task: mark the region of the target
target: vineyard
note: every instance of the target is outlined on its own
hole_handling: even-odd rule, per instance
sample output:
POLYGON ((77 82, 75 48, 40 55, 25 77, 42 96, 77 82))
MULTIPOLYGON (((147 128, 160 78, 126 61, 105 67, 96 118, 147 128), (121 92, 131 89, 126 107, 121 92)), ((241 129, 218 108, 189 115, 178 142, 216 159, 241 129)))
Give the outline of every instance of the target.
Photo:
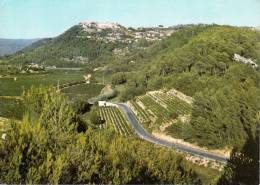
POLYGON ((161 125, 161 124, 170 122, 177 119, 180 116, 186 116, 191 114, 192 109, 191 105, 184 101, 170 94, 159 91, 152 91, 154 92, 149 92, 145 95, 136 97, 135 99, 128 102, 128 103, 131 107, 137 116, 140 122, 145 123, 155 123, 155 125, 161 125))
POLYGON ((99 107, 99 113, 101 117, 102 120, 105 120, 105 124, 103 124, 103 127, 107 127, 112 126, 118 134, 119 133, 125 136, 132 136, 134 132, 133 131, 130 125, 119 108, 115 107, 99 107))
MULTIPOLYGON (((70 82, 76 82, 82 80, 83 78, 84 71, 54 71, 49 73, 33 74, 19 74, 19 73, 14 76, 7 78, 0 78, 0 117, 2 117, 21 120, 24 113, 24 106, 23 102, 20 97, 24 91, 29 90, 32 86, 36 87, 43 86, 47 87, 50 86, 57 86, 57 84, 66 84, 70 82)), ((88 95, 92 95, 92 87, 91 91, 88 95)), ((98 91, 94 96, 99 93, 98 91)), ((74 97, 73 95, 70 96, 74 97)))
POLYGON ((0 117, 2 117, 14 119, 22 119, 22 118, 24 111, 24 105, 22 100, 15 97, 13 98, 5 97, 1 97, 0 95, 0 117))
POLYGON ((86 100, 88 99, 96 96, 99 95, 100 92, 104 86, 99 84, 88 84, 84 83, 86 84, 80 84, 72 86, 67 87, 61 90, 70 100, 75 99, 81 99, 86 100))
POLYGON ((64 84, 76 82, 81 81, 83 78, 84 71, 53 71, 53 72, 42 74, 18 74, 15 76, 16 80, 12 79, 14 78, 0 78, 0 96, 20 96, 23 92, 25 90, 29 90, 32 86, 36 87, 43 86, 56 86, 59 84, 64 84))

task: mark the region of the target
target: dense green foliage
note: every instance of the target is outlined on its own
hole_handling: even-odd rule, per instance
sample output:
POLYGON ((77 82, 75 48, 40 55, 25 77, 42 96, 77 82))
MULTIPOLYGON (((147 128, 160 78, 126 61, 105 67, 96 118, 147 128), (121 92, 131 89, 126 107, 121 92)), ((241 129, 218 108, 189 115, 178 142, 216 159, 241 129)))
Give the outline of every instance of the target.
POLYGON ((95 108, 93 107, 90 112, 89 118, 90 116, 90 122, 95 125, 101 125, 103 122, 103 120, 102 120, 100 115, 99 114, 98 110, 95 106, 95 108))
MULTIPOLYGON (((151 89, 156 89, 164 87, 174 87, 189 95, 193 96, 198 91, 202 90, 210 85, 212 86, 215 84, 205 84, 206 82, 210 83, 212 80, 221 80, 229 66, 234 65, 233 57, 235 53, 251 58, 256 61, 259 61, 259 45, 260 35, 255 31, 245 28, 232 27, 228 26, 204 25, 199 25, 181 29, 176 32, 170 37, 146 49, 139 58, 135 53, 128 58, 134 57, 136 61, 133 65, 133 63, 121 62, 121 67, 124 70, 131 71, 133 74, 129 76, 127 88, 129 89, 129 93, 123 93, 127 95, 127 99, 131 98, 132 89, 141 90, 140 92, 151 89)), ((115 70, 118 68, 116 65, 115 70)))
POLYGON ((61 94, 57 94, 56 90, 49 90, 39 89, 37 90, 32 90, 25 95, 25 99, 31 102, 34 106, 28 107, 29 112, 23 119, 22 123, 11 123, 7 139, 0 141, 0 154, 1 158, 0 165, 0 181, 7 183, 111 183, 115 184, 152 183, 189 184, 202 184, 196 172, 192 170, 190 165, 177 153, 161 148, 156 148, 150 144, 135 139, 127 140, 110 131, 102 131, 89 128, 85 133, 78 133, 76 128, 78 124, 75 120, 75 113, 67 104, 65 99, 61 94), (38 107, 34 110, 32 107, 38 107))
POLYGON ((210 89, 206 89, 199 93, 196 93, 192 114, 192 118, 190 124, 183 124, 181 123, 173 125, 169 128, 170 133, 176 136, 181 137, 190 141, 196 142, 201 145, 212 147, 234 146, 238 146, 242 147, 248 138, 254 136, 258 120, 256 116, 258 111, 259 97, 259 92, 257 87, 258 81, 257 74, 249 67, 237 65, 229 68, 223 78, 226 81, 216 81, 215 86, 210 89), (180 133, 180 128, 182 129, 180 133))
POLYGON ((231 157, 224 169, 224 172, 219 180, 218 185, 242 184, 255 185, 259 184, 259 154, 255 151, 259 151, 259 134, 255 134, 258 136, 251 138, 250 137, 241 150, 234 149, 232 152, 231 157))
POLYGON ((243 28, 227 26, 207 25, 199 25, 181 29, 175 33, 169 38, 162 41, 147 49, 141 57, 131 56, 136 58, 135 64, 122 64, 129 67, 127 83, 124 90, 121 93, 121 100, 130 99, 149 90, 164 88, 175 88, 195 98, 190 124, 181 125, 181 123, 173 126, 168 131, 175 136, 181 137, 189 141, 195 142, 201 145, 216 148, 227 146, 237 146, 242 147, 246 141, 255 131, 257 122, 256 117, 259 102, 258 79, 258 72, 249 65, 236 62, 233 59, 235 53, 258 62, 259 62, 259 45, 260 37, 259 33, 248 28, 243 28), (181 127, 183 133, 179 132, 181 127))

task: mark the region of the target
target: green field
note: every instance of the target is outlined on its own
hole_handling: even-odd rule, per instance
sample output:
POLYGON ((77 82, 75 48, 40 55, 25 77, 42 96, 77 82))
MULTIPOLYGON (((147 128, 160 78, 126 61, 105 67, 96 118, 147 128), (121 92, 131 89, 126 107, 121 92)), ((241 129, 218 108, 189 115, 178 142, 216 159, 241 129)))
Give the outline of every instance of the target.
POLYGON ((96 96, 99 95, 100 92, 104 86, 99 84, 81 84, 77 85, 62 89, 62 92, 66 94, 69 99, 76 99, 83 100, 83 101, 96 96))
POLYGON ((20 96, 24 90, 31 88, 31 86, 36 86, 36 87, 41 85, 44 86, 56 85, 61 84, 83 80, 84 71, 55 71, 55 72, 40 74, 17 74, 12 77, 16 77, 16 81, 12 78, 0 78, 0 96, 20 96))
POLYGON ((0 97, 0 117, 10 118, 14 119, 18 119, 18 120, 22 119, 23 114, 24 110, 24 106, 22 100, 14 98, 8 98, 0 97))
MULTIPOLYGON (((59 84, 63 84, 76 82, 84 80, 83 76, 85 71, 72 71, 58 70, 47 73, 41 74, 19 74, 11 76, 7 78, 0 78, 0 117, 10 118, 15 119, 21 119, 23 115, 24 111, 24 106, 21 100, 16 98, 22 95, 23 91, 29 89, 33 86, 35 87, 44 86, 51 86, 51 85, 55 86, 59 84), (16 77, 16 80, 13 78, 16 77)), ((105 86, 97 84, 80 84, 76 85, 62 89, 62 91, 69 99, 71 101, 77 100, 86 101, 90 98, 97 96, 101 90, 105 86)))

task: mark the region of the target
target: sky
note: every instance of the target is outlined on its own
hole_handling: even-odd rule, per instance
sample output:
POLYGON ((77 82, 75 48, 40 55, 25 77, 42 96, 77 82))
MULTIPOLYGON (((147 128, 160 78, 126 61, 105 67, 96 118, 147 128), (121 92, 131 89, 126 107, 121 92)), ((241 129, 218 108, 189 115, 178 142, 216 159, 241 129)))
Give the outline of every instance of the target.
POLYGON ((0 38, 13 38, 18 39, 52 37, 59 35, 72 26, 82 21, 87 20, 105 22, 115 22, 127 26, 137 27, 156 26, 160 25, 168 26, 180 24, 212 23, 221 24, 226 24, 240 26, 260 26, 260 0, 0 0, 0 38))

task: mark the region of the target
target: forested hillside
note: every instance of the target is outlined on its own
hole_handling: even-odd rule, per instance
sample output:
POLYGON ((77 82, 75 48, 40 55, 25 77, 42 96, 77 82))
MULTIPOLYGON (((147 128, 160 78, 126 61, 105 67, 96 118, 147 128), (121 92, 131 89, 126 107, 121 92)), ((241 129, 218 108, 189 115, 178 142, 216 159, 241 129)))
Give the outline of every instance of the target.
POLYGON ((98 57, 102 52, 102 55, 106 55, 107 59, 109 58, 111 54, 114 47, 113 44, 107 44, 101 41, 94 40, 90 40, 87 38, 83 38, 79 37, 80 33, 84 34, 81 26, 74 26, 67 31, 63 34, 55 38, 41 40, 24 49, 24 50, 20 52, 16 55, 9 58, 8 59, 10 62, 19 64, 30 63, 39 63, 48 65, 65 66, 82 66, 82 64, 86 63, 98 57), (78 61, 77 57, 81 57, 78 61))
POLYGON ((97 65, 100 63, 104 64, 114 60, 115 57, 119 56, 123 56, 127 53, 136 51, 137 50, 142 50, 156 41, 166 37, 176 29, 174 28, 127 28, 118 24, 110 23, 83 22, 72 27, 59 36, 54 38, 44 39, 34 43, 17 54, 6 58, 6 59, 14 64, 36 63, 46 65, 55 65, 61 67, 67 66, 68 67, 73 67, 78 66, 82 67, 93 64, 97 65), (110 27, 102 27, 107 24, 110 27))
MULTIPOLYGON (((186 140, 197 143, 200 145, 215 148, 227 146, 242 146, 247 139, 255 136, 257 119, 258 104, 259 100, 258 93, 258 80, 259 76, 256 69, 249 65, 234 61, 233 57, 235 53, 259 63, 259 44, 260 38, 259 33, 248 28, 243 28, 227 26, 208 25, 200 25, 182 29, 175 33, 170 37, 148 48, 142 55, 135 55, 129 56, 129 60, 135 59, 135 64, 129 64, 125 58, 120 67, 126 76, 125 90, 121 91, 121 100, 130 99, 149 90, 165 88, 175 88, 196 99, 193 108, 191 122, 187 125, 177 124, 173 125, 170 133, 178 137, 182 137, 186 140)), ((117 65, 113 71, 118 71, 117 65)))
POLYGON ((150 47, 143 53, 139 53, 128 56, 125 60, 118 61, 118 64, 122 64, 120 68, 111 66, 111 71, 119 71, 121 75, 118 77, 126 76, 123 84, 125 88, 120 92, 121 100, 128 100, 133 98, 150 90, 175 88, 195 99, 189 123, 179 121, 167 128, 167 133, 176 138, 181 138, 189 142, 212 149, 225 148, 232 149, 231 158, 218 184, 230 184, 234 183, 257 184, 258 160, 258 136, 257 129, 259 121, 259 67, 253 67, 249 64, 245 64, 234 60, 234 54, 238 54, 253 61, 259 65, 260 59, 260 33, 249 28, 243 28, 227 26, 209 25, 197 25, 199 26, 186 27, 176 32, 170 37, 150 47), (134 58, 136 63, 129 63, 134 58))

